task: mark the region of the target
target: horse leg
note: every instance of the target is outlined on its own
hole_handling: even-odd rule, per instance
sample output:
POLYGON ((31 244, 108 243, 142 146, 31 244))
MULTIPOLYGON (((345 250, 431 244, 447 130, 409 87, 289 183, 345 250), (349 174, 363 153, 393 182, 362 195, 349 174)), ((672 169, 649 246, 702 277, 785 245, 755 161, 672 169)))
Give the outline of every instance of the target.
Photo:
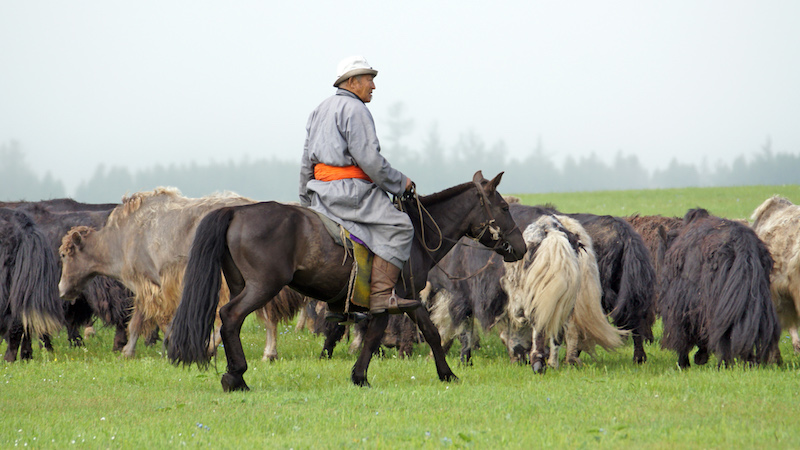
POLYGON ((533 328, 532 335, 533 346, 530 355, 530 361, 533 372, 543 374, 546 372, 546 368, 544 352, 545 342, 545 336, 541 333, 537 333, 535 325, 533 328))
POLYGON ((248 368, 240 336, 242 324, 247 316, 258 309, 264 307, 280 290, 284 284, 275 283, 279 286, 271 289, 260 289, 255 282, 250 285, 246 286, 244 290, 227 304, 220 308, 219 313, 222 324, 220 331, 225 351, 227 363, 227 371, 221 378, 222 387, 225 392, 250 390, 244 380, 243 375, 248 368))
POLYGON ((265 311, 263 314, 265 329, 266 327, 265 345, 262 357, 262 361, 273 361, 277 359, 277 323, 272 320, 265 311))
POLYGON ((389 314, 385 312, 380 314, 374 315, 370 319, 364 340, 364 344, 361 349, 359 356, 352 370, 351 376, 351 380, 355 385, 363 387, 370 387, 367 377, 367 370, 371 359, 373 355, 379 348, 389 319, 389 314))
POLYGON ((446 360, 446 356, 441 344, 441 338, 435 325, 430 318, 428 311, 423 307, 419 307, 407 314, 416 324, 432 351, 438 376, 441 381, 458 381, 458 378, 452 371, 446 360))

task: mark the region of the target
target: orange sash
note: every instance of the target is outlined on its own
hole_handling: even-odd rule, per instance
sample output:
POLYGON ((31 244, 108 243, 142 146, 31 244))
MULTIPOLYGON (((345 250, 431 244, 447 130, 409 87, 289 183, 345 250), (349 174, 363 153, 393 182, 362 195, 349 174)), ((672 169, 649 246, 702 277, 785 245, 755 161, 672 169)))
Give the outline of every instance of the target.
POLYGON ((342 179, 353 178, 357 178, 372 182, 372 181, 360 167, 354 165, 341 167, 327 165, 322 163, 317 163, 314 167, 314 178, 318 180, 327 182, 342 179))

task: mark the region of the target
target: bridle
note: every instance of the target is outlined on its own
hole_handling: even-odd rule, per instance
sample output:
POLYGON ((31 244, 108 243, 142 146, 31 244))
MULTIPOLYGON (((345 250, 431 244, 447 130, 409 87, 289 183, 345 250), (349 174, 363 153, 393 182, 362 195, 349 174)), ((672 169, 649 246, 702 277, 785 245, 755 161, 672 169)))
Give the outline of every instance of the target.
MULTIPOLYGON (((440 249, 445 240, 452 242, 456 245, 460 245, 490 251, 503 251, 507 253, 512 253, 513 249, 506 236, 519 228, 516 224, 511 230, 504 232, 497 223, 489 206, 490 202, 488 196, 478 183, 474 183, 480 204, 488 218, 467 232, 466 237, 482 245, 478 246, 470 245, 459 240, 444 237, 440 228, 433 217, 422 204, 414 186, 395 202, 400 210, 406 212, 405 202, 411 202, 416 205, 420 224, 420 233, 417 237, 422 247, 433 260, 432 253, 440 249), (429 247, 425 235, 425 222, 423 214, 427 215, 439 236, 439 243, 433 248, 429 247), (480 242, 488 231, 495 245, 490 248, 480 242)), ((466 277, 453 277, 436 263, 436 267, 443 271, 452 280, 464 280, 475 276, 484 271, 491 263, 491 259, 483 267, 473 274, 466 277)))
POLYGON ((479 201, 485 212, 487 220, 478 224, 476 228, 468 233, 467 237, 479 243, 484 236, 488 231, 490 233, 492 240, 496 244, 490 249, 494 251, 501 250, 507 253, 512 253, 513 249, 510 243, 505 236, 519 229, 517 225, 506 233, 498 226, 494 217, 489 207, 489 199, 485 192, 480 186, 475 183, 478 193, 479 201))

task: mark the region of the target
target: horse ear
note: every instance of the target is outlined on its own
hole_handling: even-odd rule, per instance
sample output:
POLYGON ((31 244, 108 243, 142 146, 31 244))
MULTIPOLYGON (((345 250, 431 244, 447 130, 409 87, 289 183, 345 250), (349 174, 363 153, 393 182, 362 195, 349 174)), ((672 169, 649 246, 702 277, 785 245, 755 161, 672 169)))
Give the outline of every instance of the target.
POLYGON ((486 180, 485 179, 482 174, 482 170, 479 170, 474 174, 472 182, 480 187, 482 181, 486 180))
POLYGON ((491 180, 487 189, 488 192, 494 192, 499 184, 504 173, 505 172, 500 172, 495 178, 491 180))

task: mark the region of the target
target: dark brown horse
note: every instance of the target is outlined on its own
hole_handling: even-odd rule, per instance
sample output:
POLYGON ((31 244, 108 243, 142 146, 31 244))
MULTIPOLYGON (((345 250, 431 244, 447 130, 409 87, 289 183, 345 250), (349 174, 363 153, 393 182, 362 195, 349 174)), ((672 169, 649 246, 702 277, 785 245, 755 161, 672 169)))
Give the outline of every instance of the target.
MULTIPOLYGON (((327 299, 332 310, 341 309, 351 271, 352 259, 330 236, 316 213, 308 209, 274 202, 265 202, 251 205, 223 208, 210 212, 198 226, 189 256, 181 301, 172 323, 167 345, 169 359, 175 363, 208 365, 209 357, 207 351, 223 273, 231 292, 231 302, 220 309, 221 331, 228 367, 221 380, 224 391, 249 390, 243 377, 247 365, 240 338, 241 326, 246 316, 264 305, 286 285, 311 298, 327 299)), ((523 258, 526 248, 521 233, 510 216, 507 204, 496 190, 502 173, 489 182, 478 171, 472 181, 429 196, 400 200, 414 225, 416 234, 410 258, 396 287, 399 296, 416 297, 425 286, 428 272, 455 244, 463 236, 468 236, 493 249, 510 262, 523 258)), ((355 385, 368 386, 367 369, 372 356, 380 344, 389 317, 386 313, 373 316, 364 339, 365 343, 353 368, 351 378, 355 385)), ((408 314, 418 325, 433 353, 439 378, 443 381, 458 380, 445 360, 440 337, 426 310, 419 308, 408 314)))

